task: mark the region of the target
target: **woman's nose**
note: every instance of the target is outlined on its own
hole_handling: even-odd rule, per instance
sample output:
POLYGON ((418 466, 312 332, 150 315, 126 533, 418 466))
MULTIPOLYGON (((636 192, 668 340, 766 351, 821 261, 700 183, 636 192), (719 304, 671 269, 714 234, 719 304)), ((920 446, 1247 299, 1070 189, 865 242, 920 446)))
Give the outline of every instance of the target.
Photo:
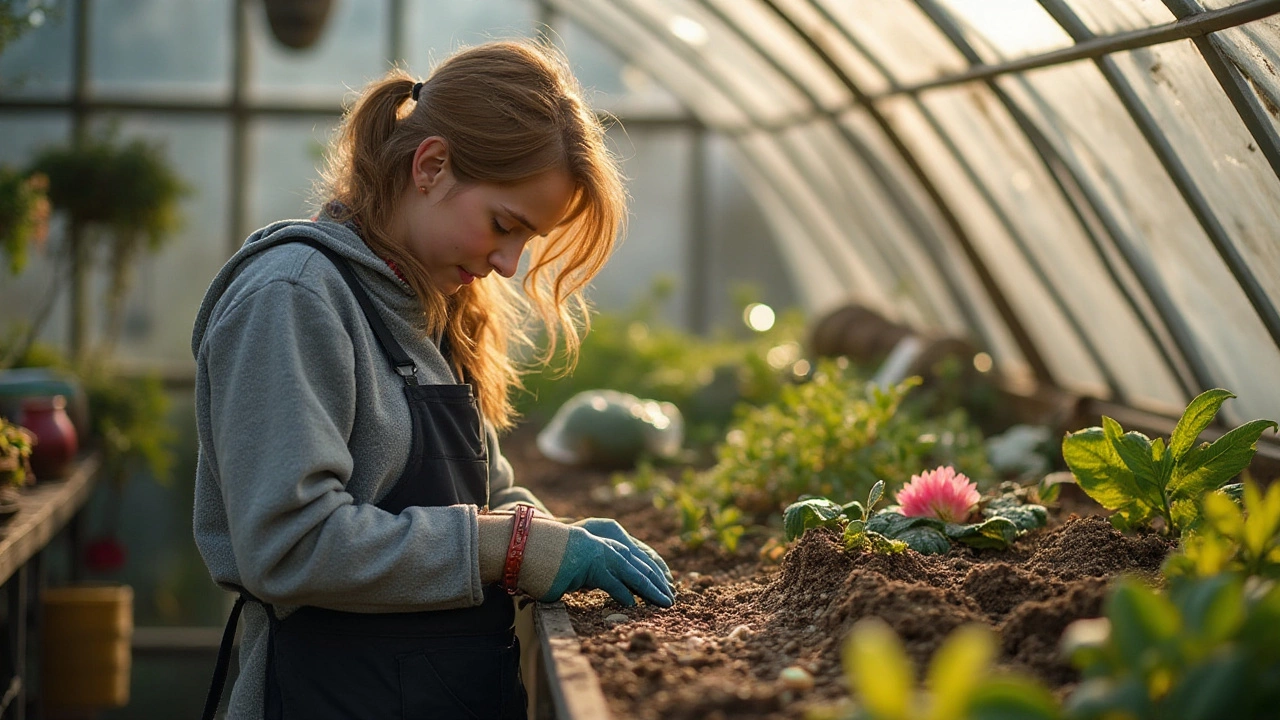
POLYGON ((500 275, 506 278, 510 278, 514 276, 517 270, 524 247, 524 242, 502 243, 488 258, 489 262, 500 275))

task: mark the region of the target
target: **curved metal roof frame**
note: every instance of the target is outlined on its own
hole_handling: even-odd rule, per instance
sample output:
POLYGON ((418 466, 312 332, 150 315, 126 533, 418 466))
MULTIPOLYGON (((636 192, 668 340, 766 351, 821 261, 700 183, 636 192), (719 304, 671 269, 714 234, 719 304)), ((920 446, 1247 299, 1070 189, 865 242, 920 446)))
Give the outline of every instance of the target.
MULTIPOLYGON (((1280 314, 1262 281, 1212 207, 1192 173, 1111 55, 1191 38, 1272 171, 1280 178, 1280 136, 1268 111, 1275 105, 1274 86, 1258 80, 1236 56, 1241 51, 1216 33, 1280 14, 1280 0, 1249 0, 1209 11, 1193 0, 1163 0, 1175 22, 1101 35, 1090 29, 1067 0, 1036 0, 1075 44, 1006 61, 984 62, 958 17, 934 0, 913 1, 969 67, 904 86, 820 0, 752 0, 752 10, 714 0, 667 0, 659 5, 699 18, 712 18, 767 63, 769 74, 756 69, 753 79, 767 86, 787 85, 775 113, 753 112, 753 100, 733 94, 742 84, 724 64, 712 67, 666 26, 654 4, 623 0, 610 8, 646 31, 648 43, 659 43, 684 66, 655 67, 616 36, 610 43, 619 54, 649 69, 713 129, 735 138, 769 136, 796 168, 790 179, 804 178, 805 189, 781 187, 764 166, 752 174, 773 184, 774 198, 792 206, 792 219, 803 224, 809 240, 830 263, 841 253, 832 243, 859 243, 857 237, 831 238, 826 228, 853 213, 838 209, 851 190, 830 185, 832 167, 842 159, 818 146, 833 130, 880 183, 897 216, 922 246, 971 330, 986 338, 970 298, 953 282, 953 268, 942 267, 945 245, 958 247, 1038 379, 1054 381, 1039 347, 974 243, 959 216, 880 107, 891 98, 908 98, 997 217, 1034 277, 1108 385, 1113 399, 1125 400, 1125 391, 1099 352, 1085 320, 1066 298, 1072 288, 1058 288, 998 201, 988 193, 946 129, 920 99, 922 91, 977 82, 987 89, 1023 134, 1098 262, 1123 299, 1123 305, 1186 399, 1215 383, 1215 372, 1162 277, 1082 172, 1079 159, 1056 144, 1001 83, 1018 82, 1021 92, 1036 95, 1021 73, 1090 59, 1139 130, 1274 343, 1280 348, 1280 314), (868 114, 918 187, 908 189, 839 117, 855 106, 868 114), (725 114, 708 112, 706 99, 681 90, 692 76, 714 85, 735 105, 746 124, 725 122, 725 114), (867 93, 851 75, 848 58, 853 55, 886 79, 887 87, 867 93), (943 221, 943 233, 920 217, 920 191, 934 206, 927 210, 943 221), (821 209, 824 220, 809 218, 814 196, 838 207, 821 209), (820 129, 806 140, 786 131, 798 124, 820 129), (770 14, 795 36, 785 40, 763 17, 770 14), (832 76, 848 91, 847 101, 829 90, 832 76), (777 56, 803 45, 810 57, 777 56)), ((589 27, 599 27, 599 2, 590 0, 539 0, 544 6, 565 12, 589 27)), ((875 239, 858 249, 871 264, 903 272, 902 249, 875 239)))

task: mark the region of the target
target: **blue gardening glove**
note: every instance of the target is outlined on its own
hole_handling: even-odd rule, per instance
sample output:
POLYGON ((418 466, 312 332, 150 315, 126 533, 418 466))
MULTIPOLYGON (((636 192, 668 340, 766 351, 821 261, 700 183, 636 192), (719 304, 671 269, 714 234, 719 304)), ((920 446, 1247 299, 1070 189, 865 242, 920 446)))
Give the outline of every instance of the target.
POLYGON ((630 535, 619 523, 612 519, 604 518, 588 518, 572 524, 576 527, 580 527, 597 537, 611 539, 622 543, 666 579, 666 591, 674 597, 671 585, 674 581, 671 571, 658 553, 649 546, 630 535))
POLYGON ((635 605, 633 594, 638 595, 648 603, 662 607, 670 607, 674 602, 674 597, 662 574, 654 569, 626 545, 616 540, 598 537, 580 527, 570 526, 568 540, 559 568, 548 592, 538 599, 543 602, 554 602, 567 592, 584 588, 605 590, 619 604, 630 607, 635 605))

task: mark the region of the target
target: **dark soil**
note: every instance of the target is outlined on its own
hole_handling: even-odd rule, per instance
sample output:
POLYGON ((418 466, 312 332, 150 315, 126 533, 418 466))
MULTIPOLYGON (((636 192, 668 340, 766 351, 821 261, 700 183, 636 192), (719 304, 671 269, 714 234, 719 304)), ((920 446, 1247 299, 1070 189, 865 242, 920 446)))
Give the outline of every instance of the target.
POLYGON ((762 559, 760 539, 745 537, 736 556, 706 547, 691 551, 681 543, 676 519, 641 496, 619 497, 611 492, 610 473, 571 468, 546 460, 536 451, 531 430, 521 428, 503 442, 521 483, 536 492, 554 514, 567 517, 610 516, 658 551, 673 569, 678 595, 674 608, 620 607, 600 591, 577 593, 564 599, 585 653, 592 662, 615 719, 802 718, 807 707, 835 702, 848 696, 841 669, 841 646, 854 622, 873 615, 895 629, 920 670, 949 633, 964 623, 983 623, 998 632, 1001 644, 999 667, 1035 676, 1061 695, 1079 679, 1075 671, 1059 659, 1057 648, 1062 629, 1076 619, 1100 616, 1109 582, 1119 574, 1138 574, 1154 580, 1171 544, 1156 535, 1121 535, 1081 497, 1069 498, 1051 513, 1050 527, 1026 535, 1007 553, 957 548, 945 556, 845 554, 835 533, 810 532, 776 564, 762 559), (779 680, 780 671, 793 665, 807 670, 816 681, 812 690, 790 691, 779 680))

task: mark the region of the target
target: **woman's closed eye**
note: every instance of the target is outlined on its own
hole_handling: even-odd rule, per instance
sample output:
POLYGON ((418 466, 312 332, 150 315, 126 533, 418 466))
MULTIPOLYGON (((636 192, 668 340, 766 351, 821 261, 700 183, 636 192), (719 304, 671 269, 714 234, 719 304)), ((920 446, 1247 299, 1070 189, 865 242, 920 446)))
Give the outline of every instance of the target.
POLYGON ((494 232, 500 235, 507 235, 511 233, 513 229, 502 226, 497 217, 494 217, 492 221, 492 225, 494 232))

